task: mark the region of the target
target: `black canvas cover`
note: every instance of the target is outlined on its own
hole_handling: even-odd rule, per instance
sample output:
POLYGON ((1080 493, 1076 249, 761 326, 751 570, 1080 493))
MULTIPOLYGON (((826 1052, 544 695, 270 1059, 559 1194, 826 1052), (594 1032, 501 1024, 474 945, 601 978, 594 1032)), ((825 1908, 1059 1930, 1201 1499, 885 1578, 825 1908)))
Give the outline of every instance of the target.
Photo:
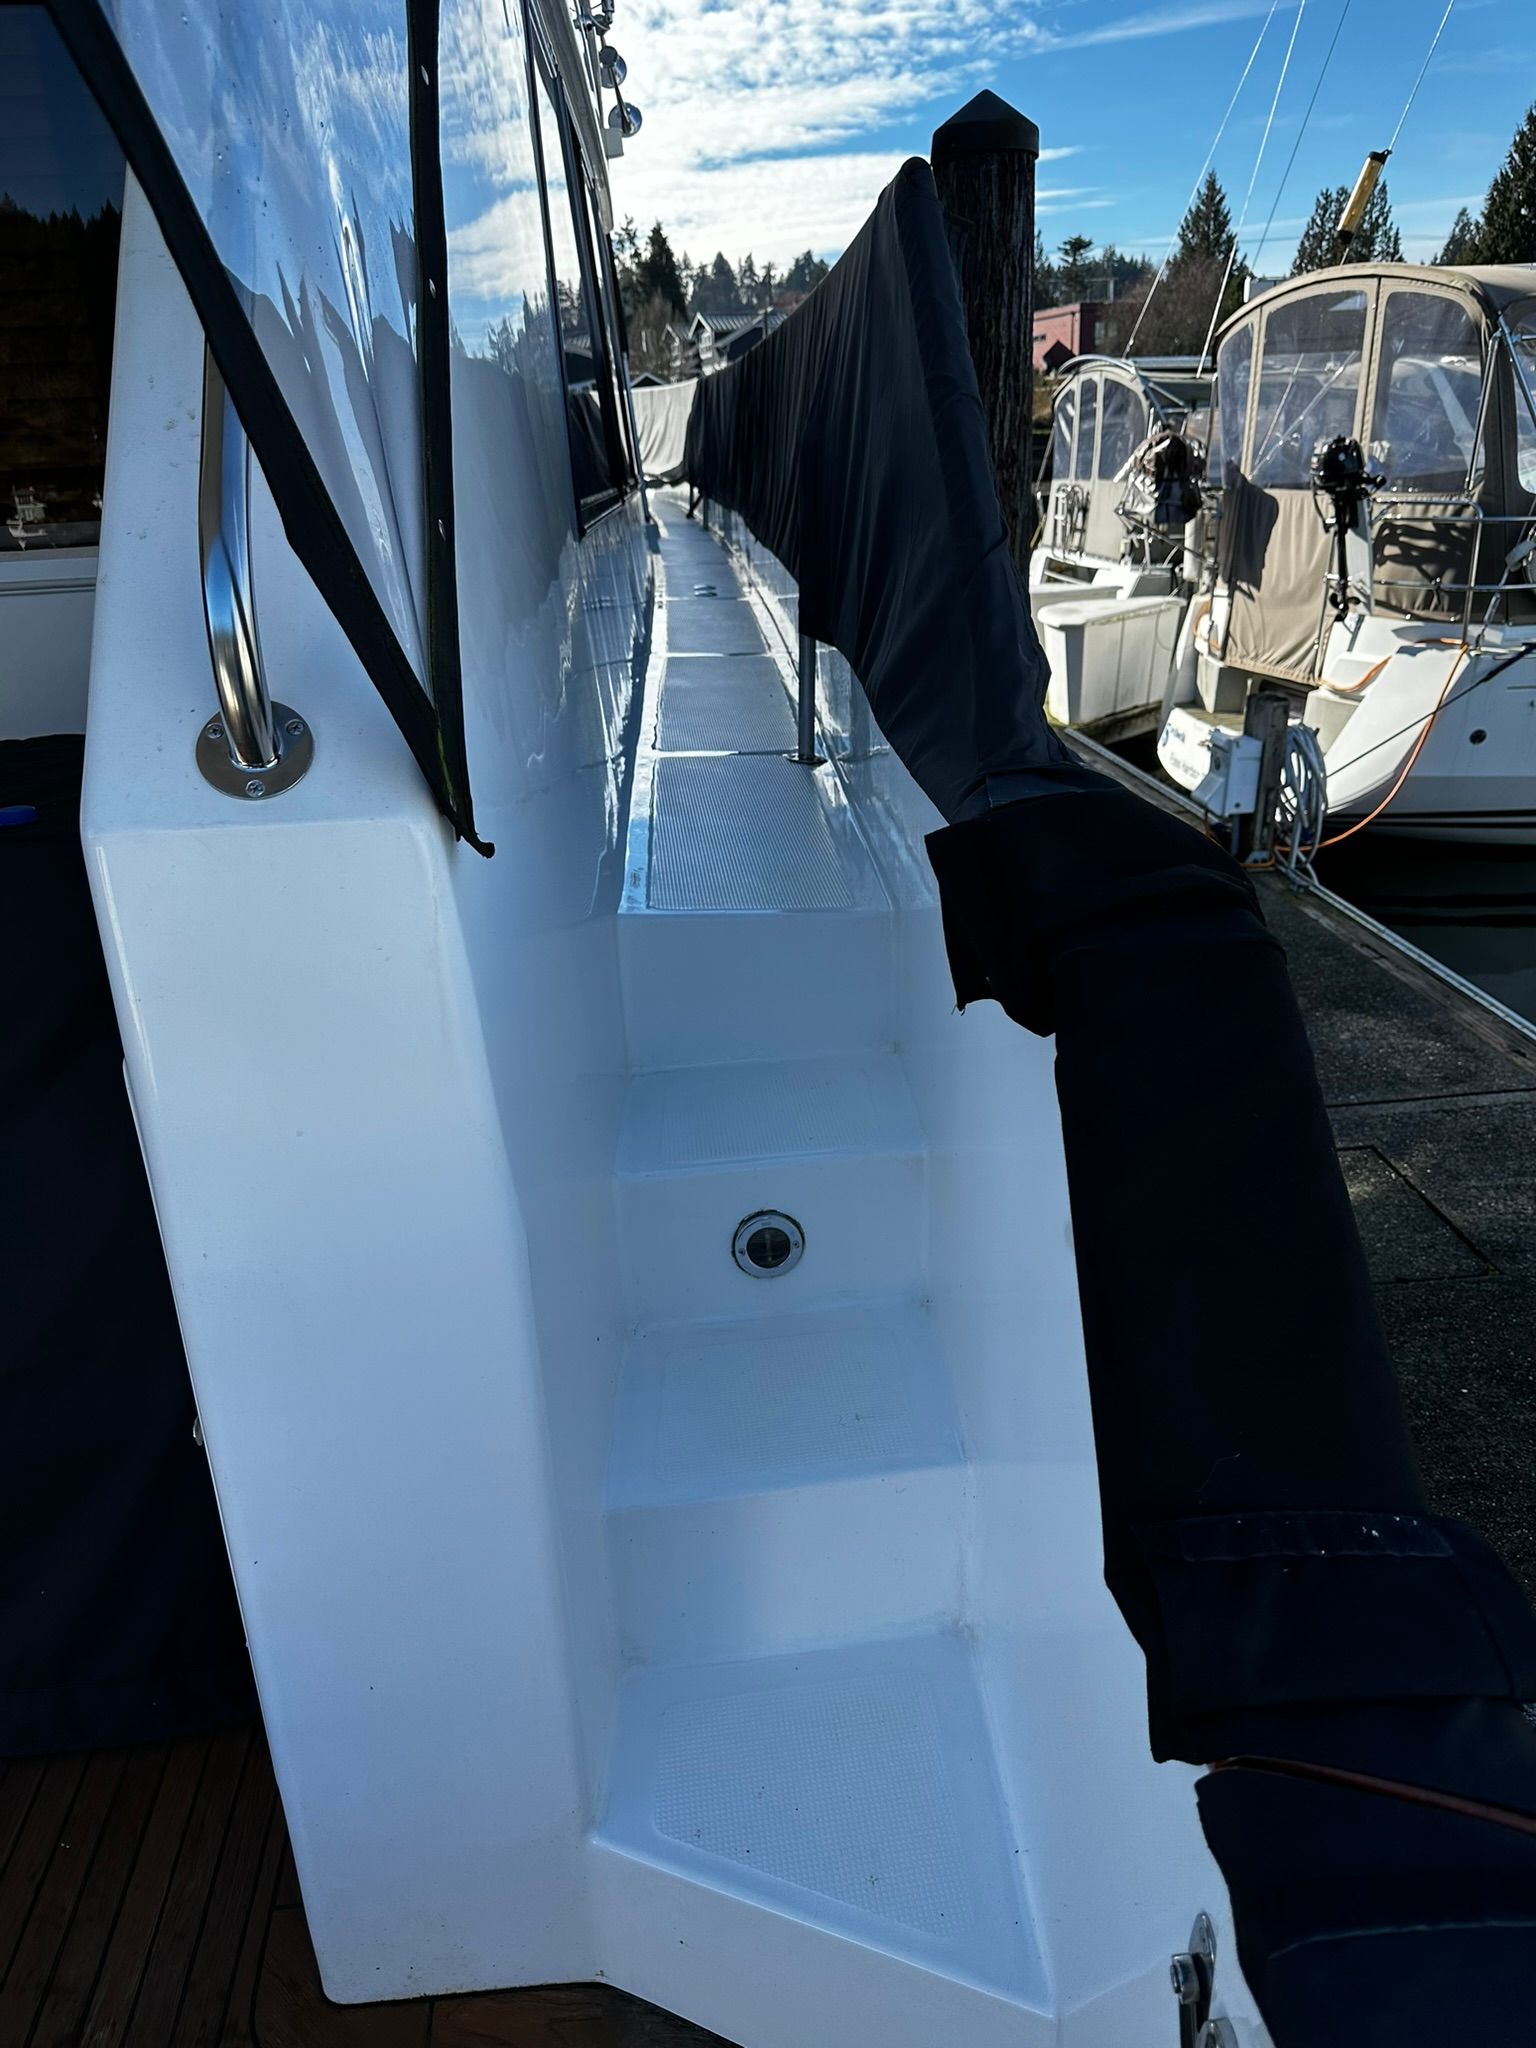
POLYGON ((687 476, 707 497, 737 512, 798 581, 801 629, 842 652, 861 681, 880 729, 944 816, 951 821, 976 815, 1015 789, 1011 778, 1070 760, 1042 717, 1046 668, 1013 563, 992 477, 985 424, 942 210, 927 162, 907 161, 830 275, 784 324, 728 370, 700 380, 687 439, 687 476))
POLYGON ((1382 2048, 1445 2048, 1475 2011, 1477 2040, 1525 2041, 1536 1974, 1536 1729, 1521 1705, 1536 1696, 1536 1620, 1506 1570, 1472 1530, 1432 1514, 1422 1489, 1288 969, 1245 875, 1197 831, 1075 762, 1043 720, 1044 665, 1006 548, 942 216, 926 166, 908 163, 819 291, 743 363, 702 383, 689 430, 691 480, 737 513, 800 582, 802 626, 846 654, 887 739, 950 823, 929 837, 958 1001, 996 1000, 1027 1030, 1053 1035, 1103 1512, 1106 1579, 1145 1655, 1154 1753, 1216 1767, 1200 1782, 1200 1816, 1231 1891, 1241 1959, 1279 2048, 1313 2048, 1334 2037, 1382 2048), (1213 1042, 1233 1050, 1206 1116, 1169 1080, 1213 1042))
POLYGON ((157 1227, 123 1079, 122 1051, 78 835, 82 740, 64 736, 0 744, 0 933, 4 933, 5 1001, 0 1006, 0 1729, 0 1756, 131 1743, 254 1714, 254 1692, 206 1459, 193 1439, 193 1403, 157 1227))

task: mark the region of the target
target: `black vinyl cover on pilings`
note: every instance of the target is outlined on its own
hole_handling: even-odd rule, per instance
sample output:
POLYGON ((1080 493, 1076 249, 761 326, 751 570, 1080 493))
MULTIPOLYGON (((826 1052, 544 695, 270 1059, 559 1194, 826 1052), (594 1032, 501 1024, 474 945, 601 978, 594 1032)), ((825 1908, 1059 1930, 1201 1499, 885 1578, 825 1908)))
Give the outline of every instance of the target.
POLYGON ((687 432, 686 474, 708 498, 736 512, 798 581, 801 629, 842 652, 859 678, 881 731, 948 821, 978 814, 1007 778, 1071 764, 1042 715, 1047 670, 1009 550, 991 470, 984 420, 943 213, 928 163, 914 158, 903 166, 842 258, 786 322, 729 369, 700 380, 687 432))

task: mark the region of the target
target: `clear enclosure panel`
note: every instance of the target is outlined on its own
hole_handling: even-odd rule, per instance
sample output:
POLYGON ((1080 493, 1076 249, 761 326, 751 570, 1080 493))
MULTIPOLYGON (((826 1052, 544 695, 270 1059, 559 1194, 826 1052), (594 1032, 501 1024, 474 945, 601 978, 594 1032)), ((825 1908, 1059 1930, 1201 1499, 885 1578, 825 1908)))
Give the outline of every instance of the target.
POLYGON ((259 8, 196 0, 164 8, 135 0, 101 0, 101 6, 247 316, 316 468, 405 655, 423 684, 426 605, 416 229, 411 164, 405 0, 353 0, 339 9, 319 0, 268 0, 259 8))
POLYGON ((1053 415, 1051 475, 1055 479, 1066 479, 1071 476, 1073 444, 1077 402, 1077 384, 1069 383, 1059 394, 1056 400, 1053 415))
POLYGON ((1130 386, 1106 376, 1102 385, 1102 416, 1100 421, 1097 474, 1101 480, 1113 480, 1120 477, 1136 448, 1146 436, 1148 411, 1145 401, 1130 386))
POLYGON ((1369 452, 1372 465, 1392 484, 1457 492, 1469 483, 1473 467, 1482 375, 1480 327, 1463 301, 1446 293, 1398 290, 1389 293, 1384 307, 1369 452))
POLYGON ((1514 393, 1516 425, 1517 475, 1521 489, 1536 495, 1536 299, 1521 302, 1510 317, 1509 323, 1513 338, 1517 387, 1514 393))
POLYGON ((1221 486, 1232 486, 1241 472, 1244 438, 1251 381, 1255 326, 1250 322, 1237 329, 1222 345, 1217 358, 1216 421, 1217 438, 1215 480, 1221 486))
POLYGON ((1308 488, 1312 455, 1319 442, 1355 434, 1368 297, 1363 289, 1333 289, 1309 294, 1271 309, 1264 323, 1256 421, 1249 475, 1254 484, 1268 488, 1308 488))
POLYGON ((120 149, 42 6, 0 6, 0 367, 0 553, 97 545, 101 512, 124 165, 120 149))
POLYGON ((1094 458, 1099 380, 1095 377, 1089 377, 1081 381, 1074 475, 1079 482, 1091 479, 1094 473, 1094 458))

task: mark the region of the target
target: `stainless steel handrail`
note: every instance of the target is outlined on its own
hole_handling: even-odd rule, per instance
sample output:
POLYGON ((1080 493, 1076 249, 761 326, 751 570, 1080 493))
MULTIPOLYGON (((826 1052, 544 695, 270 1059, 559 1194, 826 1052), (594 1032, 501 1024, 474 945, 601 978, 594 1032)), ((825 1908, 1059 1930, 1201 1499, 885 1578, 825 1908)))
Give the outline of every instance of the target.
POLYGON ((797 747, 794 759, 803 765, 820 766, 822 759, 815 751, 816 720, 817 643, 814 638, 802 631, 799 635, 798 656, 797 747))
POLYGON ((204 614, 220 714, 202 727, 197 744, 197 762, 206 779, 225 793, 255 800, 277 794, 302 778, 313 755, 309 726, 286 706, 273 704, 266 682, 253 603, 250 542, 250 444, 211 352, 205 349, 198 507, 204 614))

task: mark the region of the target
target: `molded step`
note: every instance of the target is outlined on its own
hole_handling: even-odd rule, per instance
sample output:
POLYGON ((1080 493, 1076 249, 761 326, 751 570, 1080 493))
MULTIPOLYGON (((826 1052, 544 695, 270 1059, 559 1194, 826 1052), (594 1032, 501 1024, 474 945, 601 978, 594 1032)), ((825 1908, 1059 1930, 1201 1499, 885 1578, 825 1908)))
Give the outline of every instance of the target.
POLYGON ((916 1308, 882 1305, 655 1331, 635 1339, 625 1360, 609 1483, 609 1548, 625 1655, 644 1661, 757 1654, 865 1635, 952 1625, 960 1611, 969 1481, 945 1367, 927 1320, 916 1308))
POLYGON ((861 1304, 797 1315, 663 1327, 640 1334, 629 1347, 621 1379, 608 1496, 609 1510, 719 1501, 741 1494, 823 1485, 853 1477, 955 1463, 962 1456, 959 1429, 946 1369, 930 1323, 921 1310, 908 1304, 861 1304))
POLYGON ((896 1058, 875 1057, 724 1066, 636 1075, 631 1083, 617 1150, 616 1197, 631 1309, 641 1324, 782 1313, 874 1295, 900 1299, 921 1293, 926 1266, 925 1142, 896 1058), (805 1255, 793 1269, 764 1278, 742 1273, 732 1258, 732 1241, 740 1221, 762 1210, 785 1210, 804 1230, 805 1255))
POLYGON ((623 1854, 804 1924, 1043 2010, 1048 1998, 1039 1949, 1028 1918, 970 1657, 960 1637, 943 1635, 854 1644, 806 1654, 636 1672, 625 1686, 598 1841, 623 1854))

